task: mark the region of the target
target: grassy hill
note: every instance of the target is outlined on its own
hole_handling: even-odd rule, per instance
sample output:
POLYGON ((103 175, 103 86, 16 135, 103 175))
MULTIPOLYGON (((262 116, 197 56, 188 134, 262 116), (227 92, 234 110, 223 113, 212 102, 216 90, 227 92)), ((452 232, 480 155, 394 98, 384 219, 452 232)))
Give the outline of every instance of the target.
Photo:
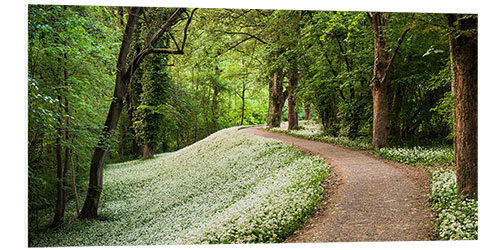
MULTIPOLYGON (((105 166, 104 185, 100 209, 101 219, 94 221, 80 221, 76 219, 73 204, 69 203, 64 225, 54 230, 43 230, 39 232, 29 232, 29 246, 137 245, 170 244, 269 242, 278 242, 297 228, 300 223, 306 219, 319 202, 323 192, 323 183, 328 174, 329 167, 317 157, 307 155, 292 147, 273 140, 242 134, 234 127, 217 132, 197 143, 176 152, 158 155, 149 160, 139 160, 105 166)), ((48 224, 52 215, 50 210, 41 218, 48 224)))

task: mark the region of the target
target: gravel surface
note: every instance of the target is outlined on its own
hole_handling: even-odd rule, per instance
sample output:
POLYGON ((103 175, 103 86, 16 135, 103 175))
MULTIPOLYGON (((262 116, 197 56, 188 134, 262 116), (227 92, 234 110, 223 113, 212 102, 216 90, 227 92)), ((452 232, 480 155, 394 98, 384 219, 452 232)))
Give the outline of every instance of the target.
POLYGON ((371 241, 420 241, 431 240, 433 217, 428 200, 429 188, 429 180, 428 173, 424 170, 376 157, 367 151, 361 151, 332 144, 307 140, 277 133, 273 133, 257 128, 245 128, 241 132, 275 139, 291 144, 306 152, 322 157, 331 167, 331 173, 328 179, 324 201, 320 209, 298 230, 288 238, 286 242, 348 242, 371 241))

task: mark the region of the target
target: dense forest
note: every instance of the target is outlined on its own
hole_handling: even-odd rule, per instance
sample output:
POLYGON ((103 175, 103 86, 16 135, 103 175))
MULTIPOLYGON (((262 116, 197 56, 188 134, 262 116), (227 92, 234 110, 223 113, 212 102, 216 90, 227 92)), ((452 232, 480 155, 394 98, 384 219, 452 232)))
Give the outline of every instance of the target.
POLYGON ((454 160, 449 164, 456 169, 458 192, 477 200, 477 15, 451 14, 239 9, 211 9, 28 5, 28 220, 30 235, 48 227, 57 228, 64 222, 65 213, 75 212, 81 220, 97 218, 100 198, 106 178, 102 173, 106 165, 136 159, 154 158, 156 154, 176 151, 197 142, 222 129, 235 126, 264 125, 268 128, 280 127, 286 121, 288 131, 302 129, 298 121, 309 120, 319 123, 323 135, 367 143, 374 150, 395 146, 428 146, 454 148, 454 160), (40 221, 40 211, 51 211, 52 220, 48 226, 40 221), (69 200, 75 201, 76 209, 67 205, 69 200))

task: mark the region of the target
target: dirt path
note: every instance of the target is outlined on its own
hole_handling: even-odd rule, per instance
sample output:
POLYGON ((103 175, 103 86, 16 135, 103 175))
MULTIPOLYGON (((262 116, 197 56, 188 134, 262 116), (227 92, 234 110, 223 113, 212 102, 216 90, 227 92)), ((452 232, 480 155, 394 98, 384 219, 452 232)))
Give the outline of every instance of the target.
POLYGON ((240 132, 276 139, 294 145, 302 150, 319 156, 326 160, 333 169, 327 183, 325 200, 320 209, 297 231, 287 239, 287 242, 323 242, 382 241, 411 241, 430 240, 430 233, 432 229, 432 214, 428 204, 429 182, 426 172, 390 161, 380 159, 367 152, 346 148, 341 146, 302 139, 282 134, 268 132, 258 128, 246 128, 240 132))

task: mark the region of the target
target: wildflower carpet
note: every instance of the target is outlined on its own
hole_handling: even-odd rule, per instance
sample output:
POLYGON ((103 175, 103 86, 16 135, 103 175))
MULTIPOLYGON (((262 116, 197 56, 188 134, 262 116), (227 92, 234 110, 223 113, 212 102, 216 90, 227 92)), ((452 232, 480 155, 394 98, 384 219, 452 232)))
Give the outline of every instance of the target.
MULTIPOLYGON (((99 212, 100 219, 92 221, 79 221, 73 212, 74 204, 70 200, 63 225, 55 229, 43 229, 29 232, 29 247, 136 245, 183 244, 281 242, 309 217, 313 210, 318 207, 323 194, 325 180, 328 176, 329 168, 319 157, 310 156, 293 147, 271 139, 240 133, 236 127, 219 131, 192 145, 175 152, 157 155, 153 159, 132 161, 105 166, 105 179, 99 212)), ((46 225, 50 222, 52 209, 40 213, 41 224, 46 225)))
POLYGON ((268 132, 258 128, 246 128, 240 132, 276 139, 294 145, 302 150, 321 157, 330 164, 336 174, 329 177, 323 204, 313 217, 304 224, 303 228, 297 231, 286 240, 290 242, 379 241, 409 241, 430 240, 432 229, 432 214, 429 202, 429 182, 426 172, 419 169, 407 167, 401 164, 379 158, 368 153, 331 144, 303 139, 282 134, 268 132))

